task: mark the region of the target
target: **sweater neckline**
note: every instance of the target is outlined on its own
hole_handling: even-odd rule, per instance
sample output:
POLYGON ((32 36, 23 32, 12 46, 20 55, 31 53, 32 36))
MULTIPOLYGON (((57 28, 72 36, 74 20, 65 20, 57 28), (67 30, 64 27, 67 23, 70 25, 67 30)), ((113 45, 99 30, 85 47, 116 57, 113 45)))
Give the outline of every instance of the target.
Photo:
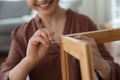
MULTIPOLYGON (((69 32, 70 27, 68 26, 70 18, 72 17, 71 14, 72 16, 72 11, 73 10, 69 9, 67 10, 65 16, 66 14, 66 21, 64 26, 63 35, 70 33, 69 32)), ((38 15, 38 13, 35 18, 35 22, 36 26, 34 26, 38 29, 44 28, 43 24, 42 24, 41 20, 38 15)))

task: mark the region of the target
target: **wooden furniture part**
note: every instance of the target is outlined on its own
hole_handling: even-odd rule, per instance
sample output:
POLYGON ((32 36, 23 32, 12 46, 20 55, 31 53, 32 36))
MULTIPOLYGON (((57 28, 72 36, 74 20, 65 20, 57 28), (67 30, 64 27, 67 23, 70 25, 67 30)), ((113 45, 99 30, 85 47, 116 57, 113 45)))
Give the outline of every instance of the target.
POLYGON ((95 80, 94 77, 93 69, 93 65, 91 53, 91 48, 88 44, 88 43, 82 40, 78 40, 74 38, 75 36, 83 34, 81 35, 83 35, 94 38, 97 44, 98 43, 102 43, 114 41, 120 40, 120 29, 111 29, 107 30, 102 30, 94 31, 79 33, 67 35, 66 36, 62 35, 60 36, 61 42, 60 46, 61 48, 61 58, 62 74, 62 80, 70 80, 69 71, 68 60, 68 56, 69 54, 73 56, 74 57, 79 60, 80 64, 80 68, 81 72, 82 80, 95 80))

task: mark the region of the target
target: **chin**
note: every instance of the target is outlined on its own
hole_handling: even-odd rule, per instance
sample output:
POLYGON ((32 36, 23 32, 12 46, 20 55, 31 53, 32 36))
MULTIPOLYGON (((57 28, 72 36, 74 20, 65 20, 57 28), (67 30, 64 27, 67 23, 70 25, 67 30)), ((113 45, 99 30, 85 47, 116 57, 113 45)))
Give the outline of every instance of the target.
POLYGON ((60 0, 47 0, 49 1, 44 2, 46 1, 42 2, 36 1, 35 5, 36 9, 39 13, 43 15, 43 14, 48 15, 52 14, 56 9, 58 6, 58 1, 60 0))

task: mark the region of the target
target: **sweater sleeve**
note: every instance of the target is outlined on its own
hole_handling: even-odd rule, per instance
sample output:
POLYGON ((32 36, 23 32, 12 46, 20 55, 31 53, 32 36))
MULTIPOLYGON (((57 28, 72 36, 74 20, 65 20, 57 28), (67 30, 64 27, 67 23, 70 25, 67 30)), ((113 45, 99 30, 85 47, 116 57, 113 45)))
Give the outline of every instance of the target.
POLYGON ((8 80, 10 70, 14 68, 22 59, 24 56, 23 57, 22 53, 25 53, 24 45, 21 45, 23 44, 19 41, 18 37, 19 38, 18 32, 19 34, 18 28, 14 30, 12 34, 12 40, 9 53, 8 57, 5 62, 1 65, 0 79, 1 80, 8 80))
MULTIPOLYGON (((120 66, 116 63, 115 63, 113 58, 110 54, 106 49, 104 45, 102 44, 98 44, 98 48, 100 52, 102 57, 107 61, 111 68, 111 80, 120 80, 120 75, 119 77, 120 73, 120 66)), ((89 25, 89 29, 90 31, 97 30, 97 28, 95 24, 89 19, 88 23, 89 25)))

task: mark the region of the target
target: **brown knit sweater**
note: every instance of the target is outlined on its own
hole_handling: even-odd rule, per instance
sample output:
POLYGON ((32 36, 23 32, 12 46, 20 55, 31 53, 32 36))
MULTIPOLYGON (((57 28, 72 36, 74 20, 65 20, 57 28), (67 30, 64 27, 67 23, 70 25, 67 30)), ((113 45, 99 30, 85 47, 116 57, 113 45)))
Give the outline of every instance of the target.
MULTIPOLYGON (((17 65, 26 55, 26 51, 29 38, 39 29, 44 28, 44 27, 41 22, 41 21, 37 15, 35 18, 34 18, 30 21, 29 22, 22 25, 21 25, 13 31, 12 36, 11 49, 10 47, 9 55, 7 59, 2 65, 2 69, 0 75, 0 80, 6 80, 8 79, 9 71, 17 65)), ((36 67, 34 67, 29 74, 30 78, 30 80, 62 80, 61 72, 60 53, 60 47, 56 44, 50 44, 50 46, 48 50, 47 54, 39 63, 36 67)), ((67 10, 66 15, 67 19, 64 30, 63 34, 65 35, 66 34, 82 32, 96 30, 96 26, 88 17, 81 14, 76 13, 70 10, 67 10)), ((120 80, 119 73, 120 75, 120 69, 118 65, 113 62, 113 59, 108 52, 107 52, 102 44, 99 44, 98 47, 101 54, 104 59, 108 61, 111 66, 112 71, 111 74, 111 79, 114 80, 120 80)), ((79 68, 79 64, 77 60, 76 60, 71 56, 69 56, 70 66, 71 64, 70 71, 71 80, 81 80, 80 75, 79 68)))

